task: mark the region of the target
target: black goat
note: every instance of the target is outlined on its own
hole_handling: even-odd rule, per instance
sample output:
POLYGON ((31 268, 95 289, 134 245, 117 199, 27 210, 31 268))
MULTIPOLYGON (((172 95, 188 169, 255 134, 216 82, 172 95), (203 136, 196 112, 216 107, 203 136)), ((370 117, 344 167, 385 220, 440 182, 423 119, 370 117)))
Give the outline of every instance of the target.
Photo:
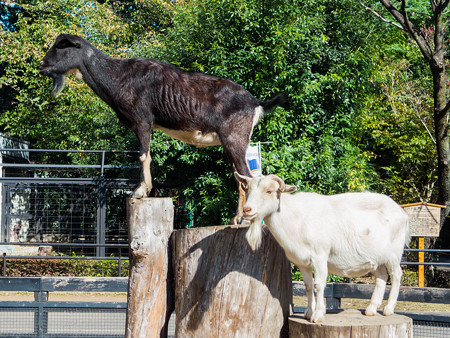
POLYGON ((57 96, 64 87, 66 74, 74 72, 86 82, 94 92, 112 108, 123 123, 134 131, 140 141, 140 159, 142 167, 141 183, 132 196, 138 198, 146 197, 152 187, 150 169, 150 137, 151 129, 158 129, 175 138, 198 147, 202 147, 222 144, 225 151, 238 173, 245 176, 251 176, 245 157, 245 153, 254 127, 263 114, 277 105, 283 105, 286 101, 283 95, 279 95, 266 102, 258 100, 242 87, 232 81, 205 74, 185 71, 170 64, 155 60, 142 58, 122 59, 111 58, 79 36, 60 34, 41 62, 40 74, 52 77, 54 82, 53 96, 57 96))

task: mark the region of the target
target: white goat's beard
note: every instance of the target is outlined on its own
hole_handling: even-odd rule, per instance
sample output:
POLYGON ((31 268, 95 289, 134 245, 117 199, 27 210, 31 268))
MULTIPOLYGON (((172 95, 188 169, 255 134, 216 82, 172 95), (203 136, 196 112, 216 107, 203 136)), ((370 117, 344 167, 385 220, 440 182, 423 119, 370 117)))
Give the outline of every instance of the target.
POLYGON ((262 220, 258 219, 255 219, 251 224, 246 234, 246 238, 249 244, 253 251, 257 250, 260 246, 262 242, 262 231, 263 227, 262 224, 262 220))
POLYGON ((56 98, 61 92, 64 89, 66 80, 66 76, 62 74, 52 74, 53 81, 54 87, 52 91, 51 90, 51 95, 56 98))

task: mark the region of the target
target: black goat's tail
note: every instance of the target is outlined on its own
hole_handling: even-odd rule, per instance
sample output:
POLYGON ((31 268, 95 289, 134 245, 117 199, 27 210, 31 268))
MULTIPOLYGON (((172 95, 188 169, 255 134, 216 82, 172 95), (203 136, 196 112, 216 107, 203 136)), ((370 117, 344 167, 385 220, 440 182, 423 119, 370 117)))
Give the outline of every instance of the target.
POLYGON ((265 113, 269 112, 277 106, 280 106, 287 109, 289 105, 289 100, 286 94, 285 93, 281 93, 269 100, 261 103, 261 105, 263 108, 265 113))

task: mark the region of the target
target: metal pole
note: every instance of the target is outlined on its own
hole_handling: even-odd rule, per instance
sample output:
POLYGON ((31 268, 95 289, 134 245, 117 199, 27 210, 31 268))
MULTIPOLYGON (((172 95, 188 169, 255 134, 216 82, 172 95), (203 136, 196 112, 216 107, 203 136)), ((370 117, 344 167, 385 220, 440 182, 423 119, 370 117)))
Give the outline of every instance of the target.
POLYGON ((121 261, 122 256, 121 252, 121 248, 119 246, 119 258, 118 265, 119 263, 118 270, 118 277, 121 277, 121 272, 122 274, 121 267, 121 263, 122 259, 121 261))
MULTIPOLYGON (((106 185, 104 179, 100 177, 97 187, 97 244, 101 244, 101 245, 105 244, 106 230, 106 185)), ((100 257, 105 257, 105 246, 96 247, 96 255, 100 257)))
POLYGON ((101 177, 105 176, 104 175, 105 158, 106 153, 104 150, 102 153, 101 169, 101 177))
POLYGON ((6 277, 6 252, 4 252, 3 255, 3 277, 6 277))

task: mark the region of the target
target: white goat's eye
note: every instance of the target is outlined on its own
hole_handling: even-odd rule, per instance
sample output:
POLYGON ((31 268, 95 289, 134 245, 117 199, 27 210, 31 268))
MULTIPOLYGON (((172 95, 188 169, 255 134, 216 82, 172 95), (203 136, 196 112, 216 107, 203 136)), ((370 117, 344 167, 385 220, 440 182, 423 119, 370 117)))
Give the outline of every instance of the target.
POLYGON ((272 194, 273 191, 269 190, 267 190, 266 193, 268 194, 272 194))

